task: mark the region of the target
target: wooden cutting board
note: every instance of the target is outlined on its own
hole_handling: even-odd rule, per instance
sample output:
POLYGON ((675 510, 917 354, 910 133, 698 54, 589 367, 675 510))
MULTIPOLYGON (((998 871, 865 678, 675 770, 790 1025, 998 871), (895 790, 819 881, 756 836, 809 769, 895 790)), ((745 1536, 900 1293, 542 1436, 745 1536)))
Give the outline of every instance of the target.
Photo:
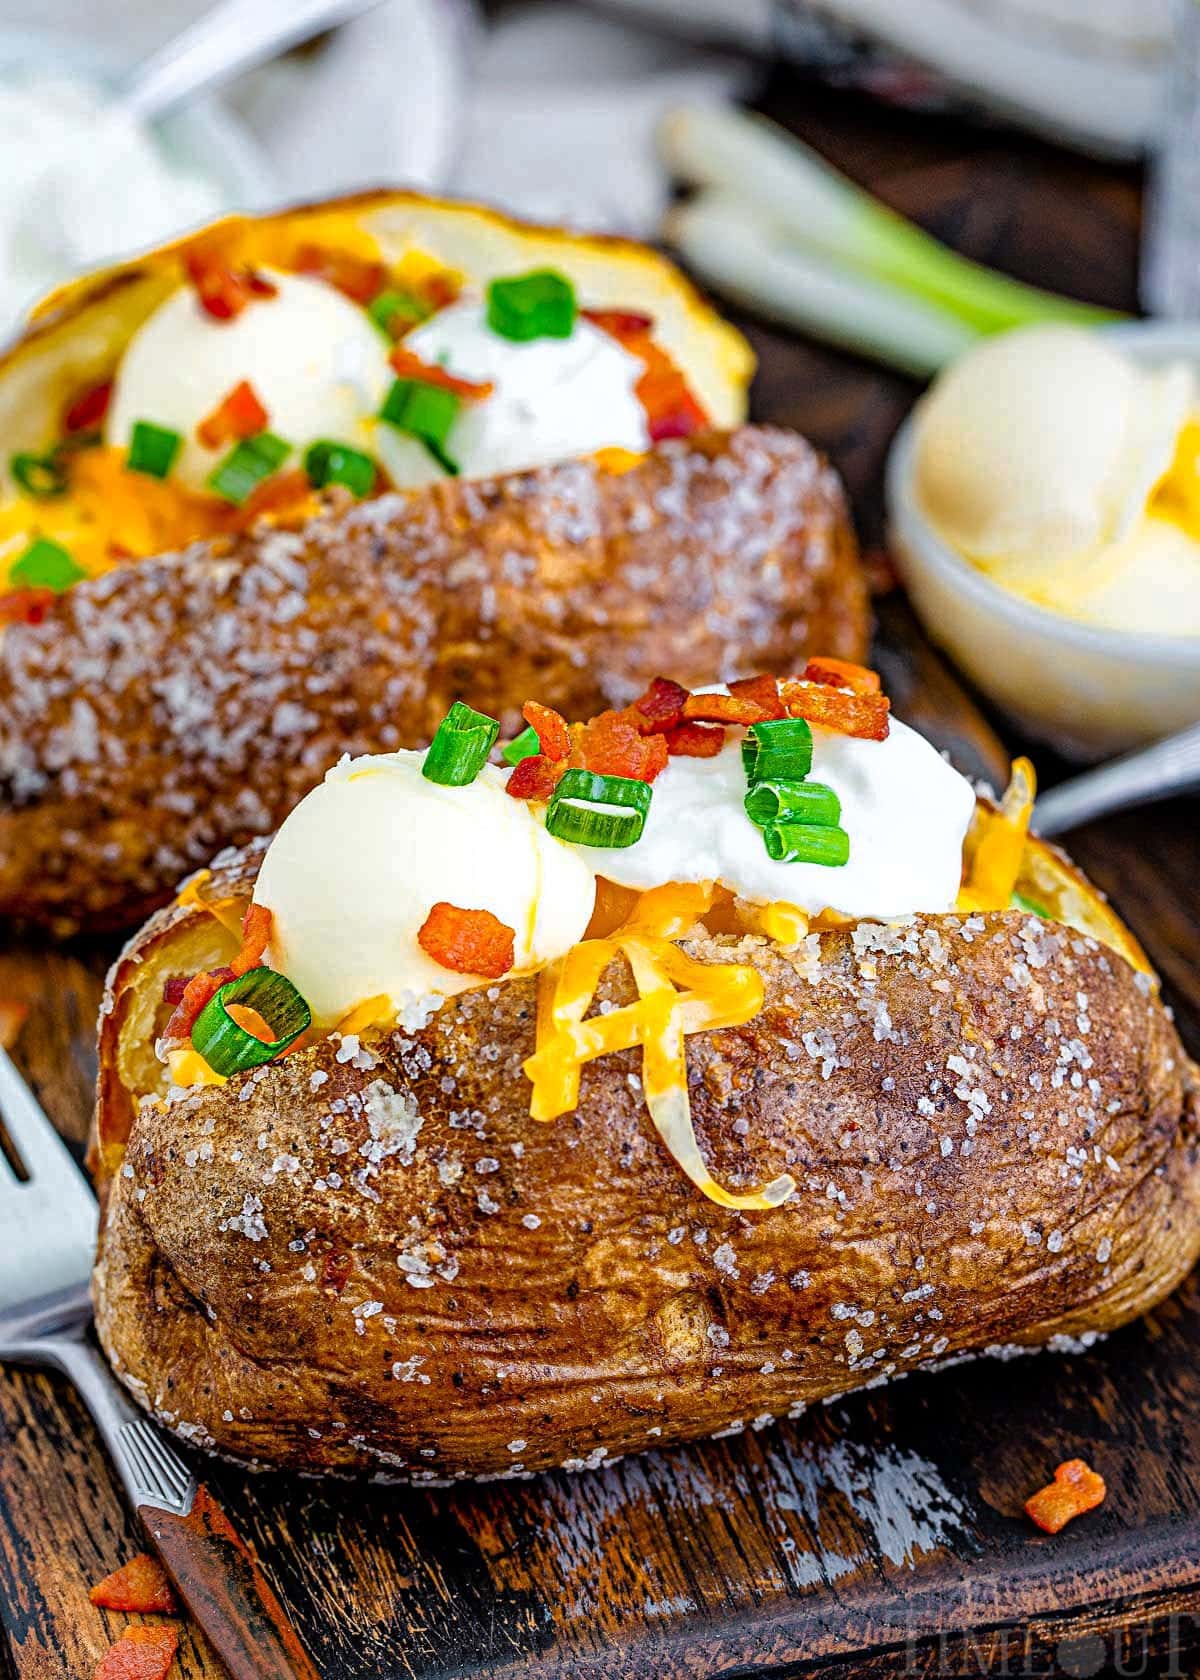
MULTIPOLYGON (((1200 1293, 1194 1281, 1148 1319, 1084 1354, 969 1364, 819 1408, 797 1422, 688 1450, 634 1458, 603 1472, 440 1491, 349 1487, 216 1471, 218 1491, 256 1546, 328 1680, 486 1676, 637 1677, 932 1673, 1094 1674, 1116 1660, 1127 1674, 1200 1645, 1200 1293), (1054 1539, 1038 1535, 1020 1514, 1023 1500, 1063 1457, 1089 1457, 1110 1484, 1106 1506, 1054 1539)), ((1133 176, 1066 159, 1032 142, 927 124, 782 83, 768 103, 831 157, 971 253, 1102 303, 1131 302, 1138 198, 1133 176)), ((39 1373, 0 1375, 0 1677, 24 1680, 86 1680, 120 1619, 89 1607, 87 1586, 139 1547, 84 1414, 66 1386, 39 1373)), ((1163 974, 1192 1053, 1200 1053, 1200 879, 1196 801, 1113 820, 1075 837, 1073 850, 1126 912, 1163 974)), ((762 363, 756 413, 798 427, 831 452, 848 479, 866 538, 878 541, 880 471, 888 440, 915 389, 864 364, 755 328, 762 363)), ((108 946, 0 950, 0 994, 26 997, 34 1010, 17 1054, 57 1123, 77 1143, 85 1131, 93 1069, 91 1032, 108 946)), ((969 772, 1002 776, 1004 751, 893 599, 881 604, 881 663, 900 712, 934 734, 969 772)), ((188 1634, 178 1671, 190 1680, 220 1673, 199 1636, 188 1634)))

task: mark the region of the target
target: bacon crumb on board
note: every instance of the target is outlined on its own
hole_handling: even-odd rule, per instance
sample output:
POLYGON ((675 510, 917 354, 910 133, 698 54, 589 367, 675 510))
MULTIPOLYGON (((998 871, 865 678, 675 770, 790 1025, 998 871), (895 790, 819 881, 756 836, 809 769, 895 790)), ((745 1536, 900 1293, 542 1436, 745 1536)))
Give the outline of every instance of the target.
POLYGON ((174 1614, 179 1608, 176 1596, 162 1565, 150 1553, 141 1553, 93 1586, 89 1594, 90 1602, 100 1608, 128 1613, 153 1614, 174 1614))
POLYGON ((1062 1463, 1055 1469, 1053 1481, 1033 1495, 1025 1504, 1026 1513, 1037 1526, 1047 1533, 1056 1534, 1073 1519, 1098 1507, 1105 1500, 1107 1489, 1103 1478, 1081 1459, 1072 1459, 1062 1463))
POLYGON ((174 1661, 179 1642, 179 1630, 173 1626, 158 1624, 145 1624, 127 1627, 96 1668, 93 1680, 165 1680, 174 1661))

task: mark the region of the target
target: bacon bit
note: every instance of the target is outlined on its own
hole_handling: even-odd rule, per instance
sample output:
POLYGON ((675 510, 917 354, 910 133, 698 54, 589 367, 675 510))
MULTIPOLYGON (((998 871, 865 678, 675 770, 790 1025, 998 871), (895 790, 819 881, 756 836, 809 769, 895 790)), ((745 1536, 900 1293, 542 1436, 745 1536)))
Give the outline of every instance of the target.
POLYGON ((95 1671, 94 1680, 165 1680, 176 1654, 180 1633, 174 1626, 139 1624, 125 1629, 120 1638, 110 1649, 95 1671))
POLYGON ((515 932, 487 910, 460 908, 443 900, 433 906, 418 934, 418 941, 422 949, 440 966, 461 973, 498 979, 511 971, 515 958, 515 932))
POLYGON ((620 776, 651 783, 666 766, 669 756, 664 738, 660 734, 644 735, 631 712, 610 710, 601 713, 585 725, 578 741, 584 766, 595 774, 620 776))
POLYGON ((762 674, 754 677, 732 681, 727 686, 731 694, 739 699, 754 700, 767 714, 763 721, 783 719, 787 714, 779 693, 779 682, 777 677, 769 674, 762 674))
POLYGON ((809 659, 803 674, 803 680, 840 689, 847 689, 857 695, 879 694, 881 687, 879 675, 874 671, 849 661, 822 656, 809 659))
POLYGON ((63 421, 63 428, 68 434, 92 430, 99 426, 107 413, 113 389, 113 382, 109 380, 85 390, 66 409, 63 421))
POLYGON ((506 790, 511 797, 540 801, 549 801, 566 766, 561 762, 554 761, 540 754, 536 754, 521 760, 514 768, 506 785, 506 790))
POLYGON ((522 714, 527 724, 534 729, 537 736, 542 756, 557 762, 566 760, 570 755, 572 743, 566 721, 559 713, 534 701, 529 701, 524 705, 522 714))
POLYGON ((814 724, 851 737, 883 741, 888 736, 890 701, 880 694, 854 695, 806 681, 784 680, 780 691, 789 716, 801 717, 814 724))
POLYGON ((48 611, 56 598, 54 591, 44 587, 35 587, 7 591, 0 595, 0 626, 18 623, 37 625, 44 621, 48 611))
POLYGON ((196 428, 198 440, 208 448, 213 449, 255 435, 268 425, 269 415, 249 381, 242 380, 227 393, 220 403, 196 428))
POLYGON ((673 728, 682 720, 684 706, 690 692, 677 682, 657 675, 642 696, 633 703, 632 709, 637 715, 635 720, 644 733, 656 733, 673 728))
POLYGON ((653 320, 626 311, 583 311, 587 319, 614 338, 631 354, 642 361, 645 370, 636 385, 635 392, 646 414, 649 438, 654 442, 691 436, 711 426, 708 415, 691 391, 684 376, 669 354, 656 343, 652 336, 653 320))
POLYGON ((461 287, 447 274, 436 273, 426 277, 422 283, 421 289, 432 311, 437 311, 454 303, 460 295, 461 287))
POLYGON ((669 755, 699 758, 713 758, 721 752, 725 743, 725 729, 706 724, 686 721, 675 727, 666 731, 664 737, 669 755))
POLYGON ((269 298, 277 295, 277 289, 271 281, 250 269, 235 269, 213 250, 194 249, 185 253, 184 262, 188 277, 196 291, 202 308, 213 319, 228 321, 236 319, 254 298, 269 298))
POLYGON ((244 916, 242 927, 242 947, 229 966, 234 977, 243 975, 251 969, 261 965, 271 932, 272 914, 267 907, 252 902, 244 916))
POLYGON ((1055 1534, 1074 1518, 1098 1507, 1106 1498, 1106 1485, 1102 1477, 1080 1458, 1061 1463, 1055 1470, 1053 1482, 1040 1490, 1025 1503, 1025 1511, 1034 1523, 1045 1532, 1055 1534))
POLYGON ((776 718, 781 714, 752 696, 712 694, 695 694, 690 696, 685 706, 683 715, 685 720, 712 722, 747 727, 776 718))
POLYGON ((301 468, 275 474, 262 482, 252 493, 231 523, 232 529, 248 529, 266 516, 276 520, 298 521, 316 514, 320 505, 306 474, 301 468))
POLYGON ((29 1014, 29 1007, 24 1001, 8 998, 0 998, 0 1047, 7 1051, 13 1047, 29 1014))
POLYGON ((89 1590, 90 1603, 100 1608, 127 1613, 152 1614, 174 1614, 178 1609, 178 1601, 162 1565, 149 1553, 140 1553, 89 1590))
POLYGON ((162 1001, 174 1009, 182 1000, 188 981, 182 976, 170 976, 164 981, 162 991, 162 1001))
POLYGON ((301 245, 291 266, 296 272, 322 280, 359 305, 366 306, 384 289, 388 280, 387 268, 381 262, 357 257, 345 252, 308 243, 301 245))
POLYGON ((451 392, 465 399, 481 400, 493 394, 494 386, 491 381, 474 381, 454 375, 439 365, 428 363, 401 344, 389 353, 389 361, 393 369, 400 377, 416 380, 451 392))
POLYGON ((190 1038, 191 1031, 200 1013, 225 981, 235 977, 230 969, 210 971, 201 971, 188 981, 179 1002, 164 1029, 163 1038, 169 1042, 184 1042, 190 1038))

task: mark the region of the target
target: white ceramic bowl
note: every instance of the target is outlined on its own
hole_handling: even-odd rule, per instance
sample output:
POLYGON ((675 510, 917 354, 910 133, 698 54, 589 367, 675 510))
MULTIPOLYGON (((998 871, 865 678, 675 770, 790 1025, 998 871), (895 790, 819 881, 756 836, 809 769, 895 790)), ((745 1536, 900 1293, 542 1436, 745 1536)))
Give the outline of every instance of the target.
MULTIPOLYGON (((891 543, 896 562, 916 610, 931 637, 947 651, 977 687, 1025 731, 1075 759, 1097 759, 1151 741, 1200 720, 1200 638, 1151 635, 1089 627, 1047 610, 1005 590, 969 563, 940 538, 920 510, 913 491, 914 424, 911 416, 895 437, 888 460, 886 490, 891 543)), ((1148 365, 1184 360, 1200 366, 1200 325, 1136 322, 1102 329, 1125 353, 1148 365)))

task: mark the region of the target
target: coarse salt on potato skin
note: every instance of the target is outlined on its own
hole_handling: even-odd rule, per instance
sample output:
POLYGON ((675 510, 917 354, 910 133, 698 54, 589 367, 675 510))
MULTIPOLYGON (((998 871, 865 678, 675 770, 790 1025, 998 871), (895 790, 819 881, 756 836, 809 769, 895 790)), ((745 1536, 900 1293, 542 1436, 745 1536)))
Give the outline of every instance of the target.
MULTIPOLYGON (((791 1170, 800 1189, 780 1210, 748 1217, 722 1211, 695 1192, 657 1140, 639 1093, 636 1052, 606 1057, 585 1067, 579 1112, 544 1126, 530 1120, 521 1060, 533 1049, 534 984, 516 980, 454 998, 420 1030, 364 1035, 358 1048, 327 1040, 217 1088, 122 1112, 138 974, 151 986, 178 941, 206 917, 186 905, 160 913, 118 963, 103 1023, 99 1119, 107 1208, 95 1286, 99 1334, 119 1374, 165 1422, 232 1458, 304 1469, 432 1480, 591 1465, 623 1453, 763 1423, 815 1400, 968 1353, 1103 1333, 1145 1310, 1180 1282, 1200 1250, 1200 1086, 1151 981, 1090 937, 1021 913, 926 918, 813 935, 789 952, 759 939, 699 938, 686 948, 702 960, 752 960, 766 981, 766 1007, 745 1027, 688 1038, 689 1078, 698 1137, 718 1179, 736 1187, 791 1170)), ((218 869, 211 891, 249 891, 261 846, 218 869)), ((626 1002, 629 980, 618 963, 598 996, 626 1002)))
POLYGON ((0 912, 50 924, 57 931, 134 923, 217 849, 272 829, 339 757, 426 743, 453 700, 463 699, 518 731, 527 697, 579 718, 634 700, 662 668, 689 684, 763 668, 789 672, 808 649, 862 658, 868 634, 868 602, 839 478, 802 438, 774 428, 750 427, 657 445, 622 474, 588 459, 482 481, 448 481, 415 493, 337 509, 295 533, 270 528, 117 568, 60 596, 40 624, 10 626, 0 646, 0 912))

